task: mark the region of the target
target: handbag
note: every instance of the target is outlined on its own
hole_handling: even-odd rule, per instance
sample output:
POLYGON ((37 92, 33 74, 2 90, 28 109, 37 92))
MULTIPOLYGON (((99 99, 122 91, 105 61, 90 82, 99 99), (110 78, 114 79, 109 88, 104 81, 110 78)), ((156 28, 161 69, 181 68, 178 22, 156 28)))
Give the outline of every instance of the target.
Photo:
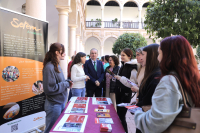
POLYGON ((187 102, 186 98, 187 100, 186 94, 187 94, 183 89, 181 84, 178 78, 174 75, 173 75, 176 79, 178 83, 179 87, 179 89, 181 92, 183 99, 184 106, 183 106, 182 110, 172 123, 163 133, 200 133, 200 108, 190 107, 188 106, 187 102))

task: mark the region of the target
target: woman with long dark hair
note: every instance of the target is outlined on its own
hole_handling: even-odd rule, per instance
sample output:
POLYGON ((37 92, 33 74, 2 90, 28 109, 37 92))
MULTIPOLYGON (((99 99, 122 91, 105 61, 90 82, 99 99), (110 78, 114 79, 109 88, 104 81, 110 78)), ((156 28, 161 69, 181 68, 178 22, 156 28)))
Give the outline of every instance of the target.
POLYGON ((67 88, 68 88, 72 86, 72 82, 66 82, 61 68, 59 64, 60 60, 64 60, 65 56, 65 50, 64 45, 63 45, 59 43, 53 43, 52 45, 51 43, 50 50, 46 53, 45 58, 43 64, 43 86, 44 92, 46 95, 45 105, 46 119, 46 124, 45 133, 49 133, 50 130, 60 115, 64 108, 67 100, 67 88))
POLYGON ((85 97, 85 80, 86 82, 89 78, 90 80, 89 76, 85 75, 85 74, 83 67, 84 63, 85 65, 86 58, 86 54, 82 52, 79 52, 74 58, 74 59, 71 66, 71 79, 73 82, 74 83, 72 87, 72 96, 79 97, 85 97))
MULTIPOLYGON (((129 80, 133 82, 134 83, 138 82, 137 81, 136 76, 137 78, 137 63, 136 59, 132 59, 133 57, 133 53, 130 48, 126 48, 121 51, 121 57, 122 65, 119 71, 117 76, 115 76, 118 88, 117 86, 116 91, 116 104, 125 103, 130 103, 132 94, 131 87, 131 86, 128 81, 129 80)), ((127 112, 127 109, 123 107, 118 107, 117 105, 117 112, 122 124, 124 128, 126 133, 128 133, 127 125, 126 121, 126 117, 125 116, 127 112)))
MULTIPOLYGON (((159 67, 159 63, 157 59, 158 55, 158 50, 157 50, 159 46, 158 44, 151 44, 143 48, 142 54, 143 54, 142 58, 143 62, 140 64, 145 67, 144 76, 144 77, 139 88, 136 86, 131 87, 132 91, 138 92, 139 94, 137 98, 138 98, 137 106, 145 108, 146 105, 148 107, 152 105, 152 100, 151 102, 152 97, 157 85, 158 85, 159 81, 159 80, 157 77, 161 76, 160 68, 159 67)), ((140 130, 138 129, 137 128, 136 133, 140 133, 140 130)))
POLYGON ((181 84, 186 93, 187 93, 190 100, 188 101, 190 106, 200 107, 200 76, 198 72, 198 68, 191 46, 187 39, 179 35, 177 36, 168 37, 162 40, 159 48, 158 49, 159 54, 158 59, 160 63, 160 68, 162 76, 160 81, 156 88, 152 98, 152 105, 150 110, 146 112, 141 112, 135 111, 135 121, 137 128, 141 130, 144 133, 148 132, 149 133, 160 133, 164 131, 169 127, 176 117, 182 110, 183 102, 181 93, 179 90, 179 86, 177 81, 173 75, 175 75, 178 77, 181 84))
POLYGON ((157 59, 158 55, 158 50, 157 50, 159 46, 158 44, 151 44, 143 48, 143 52, 142 50, 143 55, 142 60, 143 58, 142 66, 146 66, 145 67, 144 77, 142 81, 139 90, 137 86, 133 86, 132 89, 133 91, 138 92, 139 92, 138 100, 139 100, 137 104, 136 105, 140 107, 152 104, 151 99, 156 87, 159 82, 159 79, 155 77, 159 77, 161 74, 159 66, 159 63, 157 59))

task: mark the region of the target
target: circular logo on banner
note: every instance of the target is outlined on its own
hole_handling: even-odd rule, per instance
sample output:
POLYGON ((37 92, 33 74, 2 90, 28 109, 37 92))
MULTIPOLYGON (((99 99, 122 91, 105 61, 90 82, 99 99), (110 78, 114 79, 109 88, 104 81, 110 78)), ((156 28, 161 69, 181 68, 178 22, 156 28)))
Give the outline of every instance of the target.
POLYGON ((17 80, 18 79, 20 74, 18 68, 17 68, 14 66, 7 66, 7 67, 3 69, 2 73, 2 77, 5 81, 9 82, 13 82, 17 80))

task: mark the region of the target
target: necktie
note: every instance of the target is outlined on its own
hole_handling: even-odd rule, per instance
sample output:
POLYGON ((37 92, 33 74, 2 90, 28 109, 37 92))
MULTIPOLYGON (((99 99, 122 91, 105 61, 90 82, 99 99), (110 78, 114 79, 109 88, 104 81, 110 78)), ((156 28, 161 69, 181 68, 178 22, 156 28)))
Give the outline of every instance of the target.
POLYGON ((96 62, 94 60, 94 67, 97 72, 96 62))

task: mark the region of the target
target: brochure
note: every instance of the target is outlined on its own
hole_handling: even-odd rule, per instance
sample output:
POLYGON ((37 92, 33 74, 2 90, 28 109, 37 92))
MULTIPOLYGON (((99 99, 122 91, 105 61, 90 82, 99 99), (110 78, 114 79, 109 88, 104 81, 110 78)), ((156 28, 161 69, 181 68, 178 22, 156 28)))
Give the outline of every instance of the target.
POLYGON ((71 102, 70 103, 67 108, 65 112, 66 113, 87 113, 88 109, 88 104, 78 104, 71 102))
POLYGON ((131 105, 133 106, 125 106, 128 110, 129 111, 132 113, 134 113, 138 110, 143 112, 142 108, 139 107, 135 105, 131 105))
POLYGON ((72 97, 70 100, 70 102, 82 104, 88 104, 89 102, 89 97, 72 97))
POLYGON ((108 109, 95 109, 94 112, 105 112, 109 113, 111 111, 108 109))
POLYGON ((129 106, 133 106, 129 103, 119 103, 121 104, 117 104, 117 106, 122 107, 129 106))
POLYGON ((108 113, 97 113, 97 115, 96 113, 97 117, 102 117, 103 118, 110 117, 110 114, 108 113))
POLYGON ((111 124, 101 124, 100 127, 100 132, 112 132, 112 128, 111 124))
POLYGON ((53 130, 54 131, 60 131, 67 132, 65 131, 72 132, 84 132, 85 126, 87 121, 88 115, 77 115, 65 114, 61 119, 53 130))
POLYGON ((96 97, 92 97, 92 103, 95 104, 104 105, 108 105, 112 104, 112 102, 110 98, 96 97))
POLYGON ((113 118, 95 118, 95 124, 102 124, 100 123, 109 124, 114 124, 113 120, 111 119, 113 118))

